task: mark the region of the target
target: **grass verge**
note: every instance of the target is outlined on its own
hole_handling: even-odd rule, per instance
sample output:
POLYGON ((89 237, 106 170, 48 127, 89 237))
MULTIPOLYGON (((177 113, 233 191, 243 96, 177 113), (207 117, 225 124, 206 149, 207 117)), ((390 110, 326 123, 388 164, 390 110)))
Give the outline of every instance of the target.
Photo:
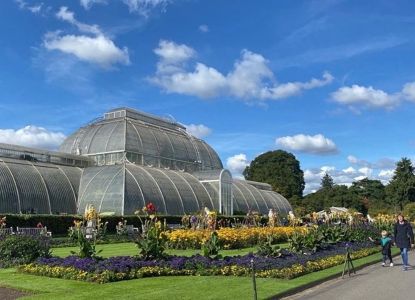
MULTIPOLYGON (((198 276, 180 277, 156 277, 110 283, 101 285, 91 283, 29 275, 19 273, 14 269, 1 269, 0 274, 0 285, 33 293, 21 299, 91 299, 145 299, 150 298, 154 300, 159 299, 195 299, 199 298, 208 299, 252 299, 252 280, 248 277, 198 276)), ((302 276, 292 280, 279 280, 270 278, 262 279, 257 279, 258 299, 266 299, 276 297, 293 291, 297 291, 302 287, 306 287, 321 282, 342 272, 343 265, 339 265, 328 269, 302 276)), ((359 267, 380 261, 380 254, 375 254, 354 261, 355 267, 359 267)), ((393 253, 396 254, 396 248, 393 253)))
MULTIPOLYGON (((121 256, 132 256, 140 254, 137 247, 135 243, 118 243, 116 244, 108 244, 96 245, 96 250, 103 250, 99 255, 104 257, 121 256)), ((250 248, 237 249, 229 250, 223 250, 220 252, 223 256, 227 256, 244 255, 257 250, 254 246, 250 248)), ((77 252, 79 248, 75 247, 63 247, 59 248, 52 248, 53 255, 61 257, 65 257, 71 255, 71 251, 77 252)), ((191 256, 197 254, 201 254, 201 250, 194 250, 190 249, 186 250, 182 250, 168 249, 166 252, 171 255, 186 256, 191 256)), ((287 244, 281 244, 282 247, 287 246, 287 244)))

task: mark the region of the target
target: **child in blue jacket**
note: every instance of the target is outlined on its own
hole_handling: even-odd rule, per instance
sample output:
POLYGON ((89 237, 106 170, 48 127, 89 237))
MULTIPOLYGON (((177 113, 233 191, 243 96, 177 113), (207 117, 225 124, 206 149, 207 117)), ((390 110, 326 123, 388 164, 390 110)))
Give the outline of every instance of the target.
POLYGON ((385 229, 381 233, 381 237, 380 239, 375 241, 370 236, 369 239, 376 244, 380 244, 382 248, 382 252, 383 258, 382 266, 386 266, 386 263, 389 258, 390 265, 388 266, 393 267, 393 263, 391 251, 391 247, 393 242, 388 233, 385 229))

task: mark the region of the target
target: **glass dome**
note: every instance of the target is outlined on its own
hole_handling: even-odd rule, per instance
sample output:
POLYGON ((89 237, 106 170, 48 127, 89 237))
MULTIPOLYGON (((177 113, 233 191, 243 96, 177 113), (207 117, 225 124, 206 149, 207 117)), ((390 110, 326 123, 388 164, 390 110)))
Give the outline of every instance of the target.
POLYGON ((189 134, 183 126, 174 122, 131 109, 123 108, 105 113, 103 118, 81 128, 71 135, 64 141, 59 150, 66 153, 89 156, 95 159, 98 165, 108 165, 126 160, 138 164, 157 167, 188 171, 219 169, 223 167, 218 154, 205 142, 189 134))

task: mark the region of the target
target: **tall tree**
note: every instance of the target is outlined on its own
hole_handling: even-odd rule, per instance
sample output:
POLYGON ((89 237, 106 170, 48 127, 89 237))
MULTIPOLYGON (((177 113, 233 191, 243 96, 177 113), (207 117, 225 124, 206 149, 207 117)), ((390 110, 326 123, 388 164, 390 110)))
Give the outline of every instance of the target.
POLYGON ((332 189, 334 185, 334 182, 332 177, 327 173, 326 172, 321 181, 321 188, 324 189, 332 189))
POLYGON ((349 189, 351 193, 355 199, 361 202, 363 208, 363 212, 370 210, 375 211, 387 207, 385 201, 385 187, 380 180, 371 180, 367 178, 363 179, 358 181, 353 182, 351 187, 349 189))
POLYGON ((244 170, 243 174, 247 180, 265 182, 271 185, 274 191, 278 192, 288 199, 292 198, 294 196, 301 197, 305 186, 304 178, 304 174, 300 167, 300 163, 293 154, 287 152, 282 150, 278 150, 274 151, 270 151, 260 155, 254 159, 248 167, 244 170))
POLYGON ((396 165, 395 173, 390 183, 386 188, 386 192, 387 200, 396 208, 402 210, 404 205, 410 202, 415 202, 415 181, 414 168, 410 159, 406 158, 402 158, 396 165))

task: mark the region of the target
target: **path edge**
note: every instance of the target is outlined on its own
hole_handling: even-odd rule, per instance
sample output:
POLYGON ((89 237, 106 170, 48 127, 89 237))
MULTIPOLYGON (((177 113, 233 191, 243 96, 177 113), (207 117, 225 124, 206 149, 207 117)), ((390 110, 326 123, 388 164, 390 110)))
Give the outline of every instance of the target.
MULTIPOLYGON (((316 286, 328 281, 341 277, 343 271, 340 271, 335 273, 324 278, 318 279, 314 281, 285 291, 272 296, 268 298, 265 299, 269 300, 278 300, 304 291, 308 289, 316 286)), ((374 261, 363 264, 355 268, 356 271, 360 270, 364 268, 378 263, 382 261, 382 257, 378 257, 380 258, 375 260, 374 261)), ((393 256, 394 258, 400 256, 400 254, 397 254, 393 256)), ((352 276, 349 277, 353 277, 353 274, 352 276)))

